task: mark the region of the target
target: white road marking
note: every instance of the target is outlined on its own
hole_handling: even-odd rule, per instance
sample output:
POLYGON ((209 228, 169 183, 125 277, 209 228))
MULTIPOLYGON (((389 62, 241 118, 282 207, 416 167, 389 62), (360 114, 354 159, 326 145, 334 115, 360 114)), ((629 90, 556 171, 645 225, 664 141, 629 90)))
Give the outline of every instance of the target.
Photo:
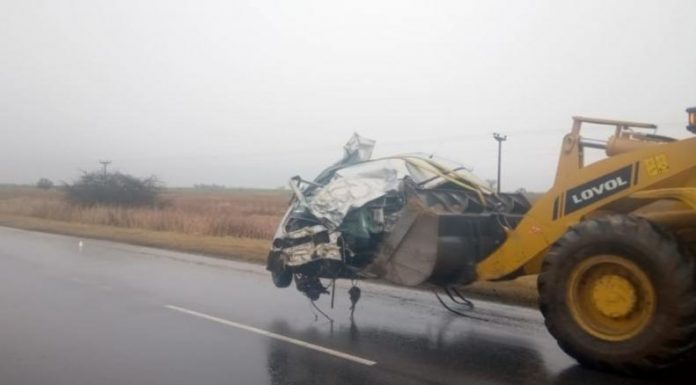
POLYGON ((281 335, 243 324, 206 314, 173 305, 165 305, 166 308, 222 324, 279 340, 337 357, 365 365, 373 367, 377 362, 352 355, 324 347, 306 342, 281 335))

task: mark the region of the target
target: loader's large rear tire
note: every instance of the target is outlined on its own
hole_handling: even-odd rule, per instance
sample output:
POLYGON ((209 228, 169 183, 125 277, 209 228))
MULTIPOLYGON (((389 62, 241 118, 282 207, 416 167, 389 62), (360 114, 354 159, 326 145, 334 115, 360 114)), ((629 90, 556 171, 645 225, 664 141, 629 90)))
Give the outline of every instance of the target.
POLYGON ((552 248, 545 258, 538 282, 540 309, 546 320, 546 326, 564 351, 584 365, 601 369, 632 373, 664 368, 676 363, 696 344, 696 300, 694 262, 692 257, 682 250, 674 237, 643 219, 622 215, 612 215, 581 222, 570 229, 552 248))

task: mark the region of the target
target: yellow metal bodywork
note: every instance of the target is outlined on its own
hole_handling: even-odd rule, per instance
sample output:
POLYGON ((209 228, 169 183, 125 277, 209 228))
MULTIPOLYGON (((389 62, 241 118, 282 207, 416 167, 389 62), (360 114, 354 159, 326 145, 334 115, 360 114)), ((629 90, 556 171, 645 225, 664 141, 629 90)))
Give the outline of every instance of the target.
POLYGON ((581 118, 575 118, 571 132, 564 137, 554 186, 535 203, 515 229, 509 231, 506 241, 495 251, 476 266, 477 280, 495 280, 513 278, 520 275, 538 273, 545 253, 571 226, 586 218, 606 212, 623 213, 634 213, 657 221, 668 220, 675 226, 686 226, 696 223, 696 137, 673 141, 657 141, 653 139, 636 146, 623 146, 623 151, 611 150, 615 155, 588 165, 584 165, 584 146, 580 131, 582 123, 608 124, 616 127, 615 137, 627 138, 624 132, 632 127, 645 128, 655 128, 648 124, 581 118), (656 201, 668 201, 666 205, 651 207, 656 201))

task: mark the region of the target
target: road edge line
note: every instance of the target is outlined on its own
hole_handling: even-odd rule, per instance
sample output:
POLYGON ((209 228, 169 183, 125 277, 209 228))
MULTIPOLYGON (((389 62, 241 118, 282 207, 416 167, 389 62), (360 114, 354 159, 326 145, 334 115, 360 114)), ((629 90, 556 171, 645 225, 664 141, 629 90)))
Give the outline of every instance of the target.
POLYGON ((310 343, 285 336, 247 325, 192 310, 173 305, 164 305, 165 308, 182 313, 194 316, 214 322, 226 325, 271 338, 279 340, 302 347, 358 363, 368 366, 374 366, 377 362, 321 346, 310 343))

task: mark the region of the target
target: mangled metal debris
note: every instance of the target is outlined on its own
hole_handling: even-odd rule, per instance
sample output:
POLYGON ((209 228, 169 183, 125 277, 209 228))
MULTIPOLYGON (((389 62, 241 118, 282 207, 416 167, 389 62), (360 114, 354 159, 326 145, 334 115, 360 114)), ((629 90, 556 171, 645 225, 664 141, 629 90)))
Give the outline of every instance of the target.
POLYGON ((289 181, 294 196, 274 238, 267 264, 277 287, 288 287, 295 279, 296 287, 314 301, 328 291, 319 279, 343 279, 382 278, 401 285, 414 286, 427 282, 443 286, 474 281, 476 263, 498 246, 508 230, 514 227, 530 205, 520 194, 495 194, 487 183, 477 178, 466 168, 448 161, 422 155, 400 155, 370 160, 375 142, 356 135, 344 146, 344 157, 310 182, 297 176, 289 181))

